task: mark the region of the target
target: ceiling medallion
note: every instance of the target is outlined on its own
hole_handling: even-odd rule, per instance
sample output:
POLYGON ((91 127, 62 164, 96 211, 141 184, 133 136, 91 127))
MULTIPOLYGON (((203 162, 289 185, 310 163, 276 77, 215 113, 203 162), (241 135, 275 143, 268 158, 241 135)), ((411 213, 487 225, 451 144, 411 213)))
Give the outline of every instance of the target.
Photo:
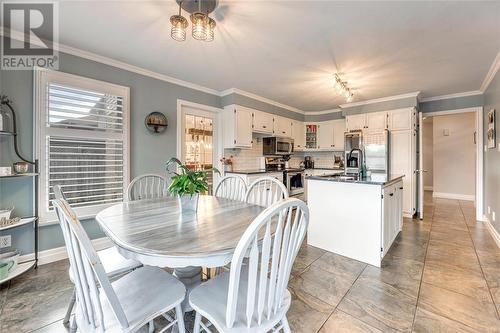
POLYGON ((192 26, 192 36, 195 40, 210 42, 214 40, 215 36, 215 30, 216 24, 215 20, 209 17, 209 14, 215 10, 218 4, 218 0, 177 0, 179 7, 179 14, 171 16, 170 20, 171 24, 171 37, 177 41, 186 41, 186 30, 189 24, 187 19, 182 16, 182 9, 191 14, 190 15, 190 19, 192 26))
POLYGON ((350 89, 347 85, 347 82, 342 81, 340 77, 336 72, 334 75, 334 86, 337 93, 345 98, 347 102, 351 102, 354 96, 350 89))

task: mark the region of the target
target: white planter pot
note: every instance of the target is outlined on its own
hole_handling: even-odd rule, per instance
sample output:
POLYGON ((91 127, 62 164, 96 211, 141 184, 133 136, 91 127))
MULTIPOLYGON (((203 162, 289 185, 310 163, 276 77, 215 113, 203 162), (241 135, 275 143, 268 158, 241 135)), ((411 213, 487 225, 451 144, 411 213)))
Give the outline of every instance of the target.
POLYGON ((190 195, 178 196, 179 205, 181 210, 181 212, 195 212, 197 211, 199 195, 197 192, 196 194, 195 194, 191 196, 190 195))

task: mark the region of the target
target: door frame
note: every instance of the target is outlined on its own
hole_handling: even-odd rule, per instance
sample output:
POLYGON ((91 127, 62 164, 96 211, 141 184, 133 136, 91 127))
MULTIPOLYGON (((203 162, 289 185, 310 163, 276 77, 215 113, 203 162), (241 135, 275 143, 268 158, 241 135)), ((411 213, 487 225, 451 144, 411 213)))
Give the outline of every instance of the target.
MULTIPOLYGON (((484 221, 483 211, 484 189, 483 177, 484 169, 484 162, 483 147, 484 143, 483 122, 483 107, 472 107, 470 108, 456 109, 450 110, 438 111, 422 113, 422 116, 430 117, 444 115, 467 113, 475 112, 476 146, 476 157, 475 192, 476 220, 480 221, 484 221)), ((423 153, 422 150, 419 154, 419 159, 423 161, 423 153)), ((419 189, 419 191, 423 191, 423 189, 419 189)), ((424 177, 421 172, 421 177, 424 177)), ((422 124, 418 125, 422 127, 422 124)), ((422 141, 422 138, 418 139, 422 141)))
MULTIPOLYGON (((218 170, 222 170, 222 163, 219 161, 223 154, 223 136, 222 115, 223 109, 206 105, 179 99, 177 101, 177 109, 176 130, 177 134, 176 153, 177 158, 182 161, 182 156, 185 138, 184 134, 185 130, 184 113, 183 108, 188 107, 199 111, 197 115, 206 117, 207 116, 213 116, 215 121, 213 125, 214 131, 216 136, 214 136, 215 142, 213 146, 213 153, 214 157, 213 164, 218 170)), ((213 181, 214 182, 213 187, 217 186, 220 176, 215 173, 213 181)))

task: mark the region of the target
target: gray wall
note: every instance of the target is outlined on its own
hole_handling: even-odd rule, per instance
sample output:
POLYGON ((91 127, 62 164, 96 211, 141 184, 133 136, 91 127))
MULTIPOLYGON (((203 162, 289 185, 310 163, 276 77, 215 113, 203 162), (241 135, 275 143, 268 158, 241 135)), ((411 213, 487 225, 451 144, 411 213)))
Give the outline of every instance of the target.
POLYGON ((251 108, 265 112, 282 116, 297 120, 304 120, 304 115, 300 113, 291 111, 287 109, 283 108, 247 97, 242 95, 236 94, 229 94, 221 98, 221 106, 223 107, 228 105, 235 104, 251 108))
POLYGON ((432 112, 461 109, 474 107, 483 106, 484 100, 483 95, 476 95, 472 96, 466 96, 434 101, 422 102, 419 103, 419 111, 424 113, 428 112, 432 112))
POLYGON ((305 115, 303 120, 309 122, 316 122, 332 120, 341 119, 345 118, 342 112, 340 110, 339 112, 335 112, 326 114, 318 115, 305 115))
POLYGON ((356 114, 373 112, 391 110, 410 107, 416 107, 418 104, 416 97, 409 97, 400 99, 381 102, 362 105, 342 108, 342 112, 344 116, 349 115, 356 114))
POLYGON ((487 124, 487 114, 490 109, 496 109, 496 135, 497 145, 495 149, 489 149, 485 152, 484 159, 484 170, 485 204, 484 211, 487 215, 487 207, 490 206, 492 211, 496 211, 496 221, 493 221, 491 215, 488 217, 496 230, 500 233, 500 152, 499 148, 500 142, 500 72, 499 70, 484 94, 484 130, 485 134, 484 139, 484 144, 487 144, 486 138, 487 124))
MULTIPOLYGON (((220 107, 220 97, 137 74, 120 69, 67 54, 60 54, 60 67, 61 71, 130 87, 130 145, 131 177, 148 172, 163 173, 165 161, 176 153, 176 132, 177 98, 216 107, 220 107), (151 135, 144 126, 144 117, 152 111, 161 111, 168 117, 169 127, 165 133, 158 135, 151 135)), ((9 96, 13 100, 18 117, 19 140, 22 152, 31 158, 32 154, 33 130, 33 75, 31 71, 0 71, 0 81, 1 93, 9 96)), ((0 188, 0 203, 7 206, 16 205, 15 214, 21 216, 31 216, 32 196, 32 188, 30 179, 10 179, 1 181, 0 188)), ((40 250, 63 246, 63 241, 58 224, 40 227, 40 250)), ((24 253, 32 252, 32 229, 28 226, 8 231, 12 236, 12 244, 24 253)), ((11 138, 1 136, 0 141, 0 165, 5 166, 11 165, 16 159, 10 147, 11 138)), ((92 238, 104 236, 93 220, 84 221, 84 225, 92 238)))

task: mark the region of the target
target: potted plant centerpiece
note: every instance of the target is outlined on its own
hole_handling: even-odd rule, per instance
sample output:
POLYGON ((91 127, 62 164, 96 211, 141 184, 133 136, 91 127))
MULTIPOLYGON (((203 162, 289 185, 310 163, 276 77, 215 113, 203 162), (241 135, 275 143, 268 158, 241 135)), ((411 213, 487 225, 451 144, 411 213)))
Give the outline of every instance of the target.
POLYGON ((182 211, 197 211, 199 195, 204 194, 208 191, 208 173, 213 171, 219 174, 221 173, 215 168, 197 171, 190 170, 189 168, 176 158, 171 158, 166 165, 167 172, 171 175, 171 182, 167 190, 173 196, 177 196, 181 210, 182 211), (175 165, 178 166, 178 172, 169 168, 175 165))

